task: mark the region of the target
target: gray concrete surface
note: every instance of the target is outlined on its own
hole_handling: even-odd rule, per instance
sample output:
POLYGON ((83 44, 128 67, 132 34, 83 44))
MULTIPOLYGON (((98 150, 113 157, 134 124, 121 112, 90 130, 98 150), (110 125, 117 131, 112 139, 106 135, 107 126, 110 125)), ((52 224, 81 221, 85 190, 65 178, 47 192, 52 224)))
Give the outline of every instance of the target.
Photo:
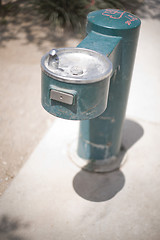
MULTIPOLYGON (((18 12, 16 16, 12 15, 5 17, 5 20, 0 17, 0 100, 1 98, 0 107, 0 195, 1 195, 16 175, 46 132, 49 127, 51 127, 54 117, 45 113, 42 108, 40 100, 41 96, 41 87, 40 80, 41 76, 40 65, 40 60, 44 53, 55 47, 76 46, 80 40, 71 32, 66 32, 62 29, 58 29, 55 31, 46 23, 44 23, 34 11, 26 5, 26 10, 24 7, 18 12)), ((17 6, 21 6, 19 2, 17 6)))
POLYGON ((159 240, 160 232, 160 207, 159 203, 160 199, 160 180, 159 176, 160 170, 160 163, 159 138, 160 126, 132 119, 125 122, 125 128, 123 140, 125 147, 128 143, 130 147, 126 163, 121 170, 108 174, 94 174, 82 171, 71 162, 71 156, 67 154, 71 143, 76 140, 78 132, 78 122, 74 122, 62 120, 57 120, 46 136, 41 142, 30 158, 0 200, 0 240, 9 239, 9 237, 25 240, 40 240, 45 239, 50 240, 54 239, 59 240, 63 240, 72 239, 77 240, 81 239, 94 240, 120 239, 159 240))
POLYGON ((160 149, 159 145, 160 139, 160 113, 159 108, 160 104, 159 91, 160 93, 159 77, 159 33, 160 23, 158 19, 147 19, 142 21, 142 27, 138 49, 135 68, 127 111, 127 119, 124 125, 123 143, 128 149, 127 160, 124 166, 118 171, 108 174, 93 174, 82 171, 72 163, 69 153, 69 148, 73 141, 76 141, 78 133, 78 122, 61 120, 56 120, 49 132, 42 140, 28 160, 18 175, 13 181, 0 200, 0 240, 12 239, 25 240, 39 240, 43 239, 52 240, 64 240, 71 239, 78 240, 82 239, 93 240, 122 240, 136 240, 159 240, 160 236, 160 207, 159 203, 160 199, 160 149))
POLYGON ((159 111, 160 107, 160 98, 159 94, 160 90, 160 63, 159 59, 160 47, 160 21, 156 19, 143 19, 140 34, 134 69, 131 87, 130 92, 128 105, 127 112, 128 116, 132 116, 137 118, 144 119, 148 121, 156 123, 160 123, 160 115, 159 111))

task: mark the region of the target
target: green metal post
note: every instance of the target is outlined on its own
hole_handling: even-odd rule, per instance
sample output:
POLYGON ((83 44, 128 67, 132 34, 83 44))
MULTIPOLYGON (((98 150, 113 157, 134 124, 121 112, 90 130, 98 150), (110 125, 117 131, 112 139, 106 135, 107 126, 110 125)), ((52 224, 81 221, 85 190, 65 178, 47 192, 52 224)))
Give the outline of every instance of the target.
POLYGON ((126 109, 129 91, 131 79, 135 56, 139 32, 140 22, 139 18, 131 14, 124 11, 112 9, 108 9, 92 12, 88 15, 87 34, 86 38, 80 43, 78 47, 86 48, 94 50, 108 56, 112 62, 114 71, 111 79, 109 93, 108 105, 104 113, 94 119, 81 121, 80 124, 80 129, 78 147, 78 154, 81 158, 95 161, 98 160, 106 160, 118 155, 120 151, 122 130, 126 109))

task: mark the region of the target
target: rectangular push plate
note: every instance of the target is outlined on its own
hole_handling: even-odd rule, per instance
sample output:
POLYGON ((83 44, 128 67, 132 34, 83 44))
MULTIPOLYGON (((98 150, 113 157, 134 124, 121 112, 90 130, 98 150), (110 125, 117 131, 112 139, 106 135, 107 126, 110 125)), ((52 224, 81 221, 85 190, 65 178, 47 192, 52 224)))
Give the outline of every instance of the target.
POLYGON ((73 100, 74 96, 71 94, 63 92, 56 90, 51 89, 50 92, 50 99, 55 100, 59 102, 65 103, 71 105, 73 104, 73 100))

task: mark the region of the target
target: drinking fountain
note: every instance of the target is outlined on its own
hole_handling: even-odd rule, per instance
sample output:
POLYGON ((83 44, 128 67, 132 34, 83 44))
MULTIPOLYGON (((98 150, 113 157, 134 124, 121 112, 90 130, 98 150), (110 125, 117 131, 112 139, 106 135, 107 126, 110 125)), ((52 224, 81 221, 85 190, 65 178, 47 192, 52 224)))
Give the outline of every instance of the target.
POLYGON ((78 141, 74 141, 70 148, 71 158, 77 165, 86 170, 96 172, 109 172, 119 168, 121 166, 125 150, 121 145, 122 132, 130 86, 136 51, 140 25, 141 23, 139 18, 128 12, 116 9, 105 9, 88 13, 86 30, 87 35, 76 48, 65 48, 53 49, 43 56, 41 61, 42 77, 42 105, 46 111, 53 115, 64 119, 73 120, 80 120, 80 127, 78 141))

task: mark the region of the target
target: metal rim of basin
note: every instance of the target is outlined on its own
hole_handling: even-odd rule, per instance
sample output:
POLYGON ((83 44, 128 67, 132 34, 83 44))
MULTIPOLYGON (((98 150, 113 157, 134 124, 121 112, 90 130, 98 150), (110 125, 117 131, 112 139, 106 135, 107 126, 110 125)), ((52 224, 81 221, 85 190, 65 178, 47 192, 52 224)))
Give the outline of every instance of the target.
POLYGON ((89 49, 83 48, 61 48, 57 49, 53 49, 42 57, 41 62, 41 68, 44 73, 50 77, 59 81, 64 82, 78 84, 88 84, 101 81, 107 78, 111 75, 112 71, 112 64, 108 57, 95 51, 89 49))

